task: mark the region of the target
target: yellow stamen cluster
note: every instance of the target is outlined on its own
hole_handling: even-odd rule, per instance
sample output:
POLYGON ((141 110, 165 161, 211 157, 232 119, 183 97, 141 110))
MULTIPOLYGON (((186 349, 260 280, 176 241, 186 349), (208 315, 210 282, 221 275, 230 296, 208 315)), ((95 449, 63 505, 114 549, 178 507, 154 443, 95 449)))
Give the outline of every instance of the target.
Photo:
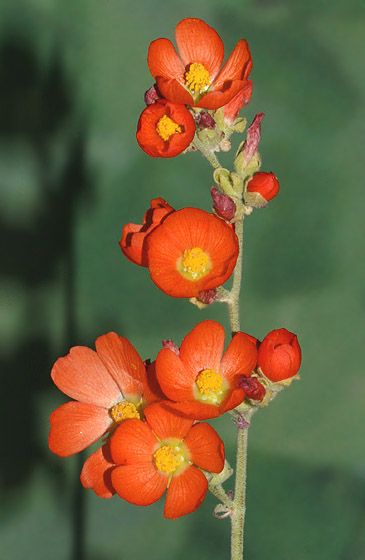
POLYGON ((201 400, 208 401, 215 404, 221 401, 224 392, 223 385, 223 377, 212 369, 205 369, 199 373, 196 379, 196 385, 198 389, 201 396, 201 400))
POLYGON ((209 255, 199 247, 195 247, 191 249, 186 249, 183 254, 181 260, 181 264, 180 268, 182 273, 190 279, 193 280, 198 280, 204 276, 210 271, 211 265, 209 255))
POLYGON ((181 133, 182 131, 181 127, 173 120, 169 117, 167 115, 163 115, 158 121, 156 126, 156 130, 159 135, 164 141, 169 141, 170 137, 177 133, 181 133))
POLYGON ((197 94, 201 93, 209 88, 210 82, 210 75, 208 71, 203 64, 199 63, 192 63, 189 67, 185 74, 185 83, 191 92, 197 94))
POLYGON ((127 419, 134 419, 132 418, 140 419, 140 414, 136 406, 131 402, 127 401, 123 401, 118 403, 111 408, 109 412, 114 422, 119 423, 127 419))
POLYGON ((168 474, 173 474, 176 470, 182 466, 185 461, 185 459, 182 448, 178 445, 175 446, 167 444, 162 446, 155 452, 153 456, 155 465, 158 470, 163 473, 168 474))

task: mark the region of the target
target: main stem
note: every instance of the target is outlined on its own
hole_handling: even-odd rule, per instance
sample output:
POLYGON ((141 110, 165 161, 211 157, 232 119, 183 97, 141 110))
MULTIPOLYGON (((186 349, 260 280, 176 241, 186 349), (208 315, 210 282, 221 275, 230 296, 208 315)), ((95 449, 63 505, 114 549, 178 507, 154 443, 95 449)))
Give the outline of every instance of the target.
MULTIPOLYGON (((246 506, 246 489, 247 467, 247 456, 248 428, 237 427, 237 441, 236 462, 235 485, 234 497, 231 518, 231 560, 243 560, 244 540, 244 530, 246 506)), ((240 320, 239 305, 242 276, 243 246, 243 222, 244 217, 235 223, 235 230, 239 244, 239 253, 234 273, 229 303, 228 303, 230 323, 232 333, 236 332, 240 330, 240 320)))

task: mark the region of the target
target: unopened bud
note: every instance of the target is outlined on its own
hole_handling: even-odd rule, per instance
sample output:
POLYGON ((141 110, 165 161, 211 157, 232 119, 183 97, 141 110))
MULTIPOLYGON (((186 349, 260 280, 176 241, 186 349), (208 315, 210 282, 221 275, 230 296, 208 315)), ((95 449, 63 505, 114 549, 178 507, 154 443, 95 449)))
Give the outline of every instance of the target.
POLYGON ((179 355, 180 353, 179 347, 170 339, 164 339, 166 340, 162 340, 162 344, 163 348, 166 348, 170 350, 176 354, 179 355))
POLYGON ((234 163, 237 172, 247 177, 259 170, 261 164, 261 160, 258 151, 258 149, 261 137, 261 123, 264 117, 264 113, 258 113, 255 117, 247 132, 246 140, 239 146, 234 163))
POLYGON ((209 305, 215 302, 217 297, 217 289, 212 289, 208 290, 204 290, 199 292, 197 296, 198 300, 205 305, 209 305))
POLYGON ((145 92, 144 97, 145 104, 148 106, 154 103, 159 99, 161 98, 161 97, 155 85, 153 85, 145 92))
POLYGON ((246 204, 256 208, 263 207, 278 194, 280 187, 279 181, 273 173, 259 172, 253 175, 247 185, 247 190, 244 197, 246 204))
POLYGON ((200 129, 214 129, 216 124, 214 118, 208 112, 204 111, 202 111, 196 116, 196 120, 197 124, 200 129))
POLYGON ((223 168, 219 168, 214 171, 213 176, 215 182, 220 186, 222 191, 226 194, 236 196, 242 193, 243 189, 243 178, 236 173, 231 172, 227 169, 223 168))
POLYGON ((211 189, 211 195, 214 209, 217 215, 221 217, 227 221, 231 221, 234 217, 236 212, 236 205, 232 199, 227 195, 220 192, 214 185, 211 189))
POLYGON ((256 377, 242 377, 239 383, 239 387, 245 391, 245 396, 251 400, 262 401, 266 393, 266 389, 265 388, 256 377))

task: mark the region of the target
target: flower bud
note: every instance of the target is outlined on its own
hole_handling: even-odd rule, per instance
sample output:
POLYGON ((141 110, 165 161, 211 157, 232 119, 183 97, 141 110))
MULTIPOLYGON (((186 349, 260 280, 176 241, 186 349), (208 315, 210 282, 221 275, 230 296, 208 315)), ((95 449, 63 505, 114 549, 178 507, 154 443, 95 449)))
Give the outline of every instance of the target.
POLYGON ((297 374, 301 364, 301 350, 296 335, 283 328, 269 332, 260 345, 258 351, 258 365, 265 376, 270 380, 274 382, 279 382, 290 379, 297 374))
POLYGON ((209 305, 215 302, 217 297, 217 290, 215 287, 214 289, 204 290, 199 292, 197 296, 197 298, 201 303, 205 305, 209 305))
POLYGON ((214 129, 216 124, 214 118, 208 112, 204 111, 202 111, 196 116, 196 120, 197 124, 200 129, 214 129))
POLYGON ((214 209, 217 215, 226 220, 226 221, 230 221, 234 218, 236 210, 236 205, 232 199, 228 196, 220 192, 214 185, 211 189, 211 195, 214 209))
POLYGON ((261 160, 258 151, 258 149, 261 137, 261 123, 264 117, 264 113, 260 113, 256 115, 247 131, 246 140, 239 146, 234 163, 237 172, 246 177, 253 174, 260 168, 261 160))
POLYGON ((161 97, 155 85, 153 85, 145 92, 144 97, 145 104, 148 106, 154 103, 159 99, 161 98, 161 97))
POLYGON ((268 201, 274 198, 278 193, 280 189, 280 185, 278 180, 274 173, 256 172, 247 184, 247 190, 245 194, 245 202, 249 205, 255 207, 262 207, 266 205, 268 201))
POLYGON ((239 382, 239 387, 245 391, 245 395, 247 399, 258 401, 262 401, 266 393, 266 389, 265 388, 256 377, 243 377, 239 382))
POLYGON ((231 172, 227 169, 223 168, 219 168, 214 170, 213 176, 214 180, 220 187, 223 192, 228 195, 236 196, 242 194, 243 188, 243 180, 241 176, 234 172, 231 172))
POLYGON ((167 348, 176 354, 179 355, 180 353, 179 347, 170 339, 164 339, 163 341, 162 339, 162 344, 163 348, 167 348))

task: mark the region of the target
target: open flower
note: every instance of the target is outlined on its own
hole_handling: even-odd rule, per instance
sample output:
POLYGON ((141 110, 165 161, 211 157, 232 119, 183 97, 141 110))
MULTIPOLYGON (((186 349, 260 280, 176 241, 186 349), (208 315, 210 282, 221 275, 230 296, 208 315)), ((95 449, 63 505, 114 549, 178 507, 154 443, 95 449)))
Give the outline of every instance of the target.
POLYGON ((136 137, 139 145, 147 154, 153 157, 172 157, 176 156, 185 150, 191 143, 195 135, 196 127, 194 119, 188 109, 183 105, 170 102, 165 99, 161 99, 148 106, 143 110, 138 123, 136 137))
POLYGON ((216 109, 228 103, 238 92, 247 87, 248 76, 252 67, 251 56, 247 42, 243 39, 239 40, 221 70, 224 57, 224 46, 222 40, 216 31, 202 20, 194 18, 185 18, 177 24, 175 33, 178 53, 170 40, 165 38, 157 39, 150 44, 148 55, 148 63, 151 74, 155 79, 160 93, 168 100, 178 103, 210 109, 216 109))
POLYGON ((145 250, 145 239, 163 220, 169 214, 175 210, 162 198, 160 197, 151 200, 150 207, 144 215, 143 224, 138 224, 129 223, 123 226, 122 235, 119 244, 123 253, 128 259, 136 264, 143 266, 147 266, 147 256, 145 250))
POLYGON ((133 504, 146 506, 158 501, 167 489, 164 516, 172 519, 195 511, 206 495, 208 486, 207 479, 201 470, 218 473, 223 469, 225 456, 224 451, 224 444, 214 429, 206 423, 200 423, 193 425, 193 421, 176 415, 166 410, 162 404, 153 404, 145 409, 146 422, 135 419, 125 421, 115 432, 110 441, 111 458, 117 466, 111 471, 112 485, 120 497, 133 504))
POLYGON ((197 296, 200 291, 214 288, 223 284, 231 275, 235 266, 238 254, 238 240, 233 228, 221 219, 203 210, 192 208, 184 208, 168 215, 160 226, 153 231, 146 239, 146 246, 148 266, 152 281, 163 291, 169 295, 176 297, 190 297, 197 296))
POLYGON ((80 346, 72 348, 66 356, 58 359, 53 367, 51 374, 53 381, 60 390, 74 400, 63 404, 51 414, 50 421, 49 448, 55 453, 61 456, 67 456, 77 453, 95 442, 106 433, 114 429, 119 423, 128 418, 140 418, 146 405, 160 399, 162 395, 156 381, 154 363, 148 367, 148 372, 137 351, 127 339, 112 332, 99 337, 95 342, 96 352, 87 347, 80 346))
POLYGON ((253 337, 241 332, 235 334, 224 353, 224 341, 225 335, 224 328, 217 321, 207 320, 198 324, 184 339, 181 346, 179 355, 167 348, 160 350, 156 360, 156 367, 157 377, 162 390, 169 399, 174 402, 168 405, 170 409, 182 414, 187 417, 197 419, 203 419, 216 417, 238 406, 245 397, 245 393, 241 386, 240 382, 243 376, 249 376, 257 364, 257 340, 253 337))

